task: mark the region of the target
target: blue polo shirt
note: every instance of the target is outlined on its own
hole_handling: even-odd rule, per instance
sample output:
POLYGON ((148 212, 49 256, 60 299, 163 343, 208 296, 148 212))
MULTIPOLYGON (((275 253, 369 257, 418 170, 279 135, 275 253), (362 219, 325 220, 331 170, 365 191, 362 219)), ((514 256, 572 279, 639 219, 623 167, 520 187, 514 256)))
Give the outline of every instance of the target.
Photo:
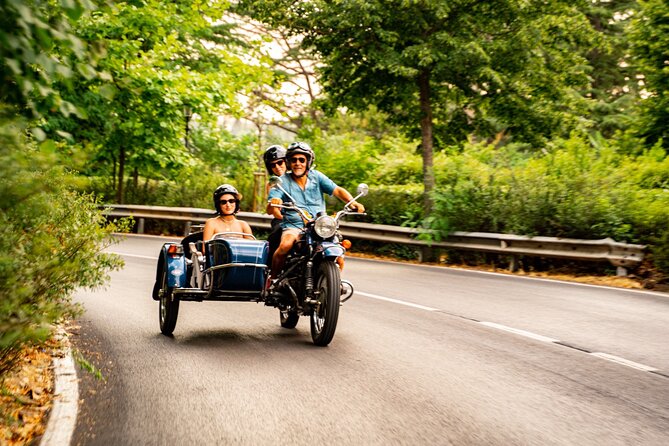
MULTIPOLYGON (((332 195, 337 185, 325 175, 315 170, 309 170, 307 174, 307 181, 304 191, 295 181, 289 172, 281 176, 282 186, 295 200, 298 207, 305 209, 314 217, 320 212, 325 212, 326 208, 323 194, 332 195)), ((295 228, 300 229, 304 226, 301 218, 296 211, 289 211, 282 209, 283 218, 281 222, 281 228, 295 228)), ((290 198, 277 188, 272 188, 269 193, 269 199, 275 198, 279 198, 284 202, 290 201, 290 198)))

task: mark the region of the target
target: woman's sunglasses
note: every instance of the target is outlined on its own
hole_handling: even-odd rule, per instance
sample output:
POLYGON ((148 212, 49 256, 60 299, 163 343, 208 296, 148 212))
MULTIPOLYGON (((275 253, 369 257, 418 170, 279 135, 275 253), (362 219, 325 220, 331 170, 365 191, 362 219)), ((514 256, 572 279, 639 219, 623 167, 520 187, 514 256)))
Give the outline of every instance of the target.
POLYGON ((218 202, 222 205, 226 204, 233 204, 237 202, 237 200, 235 199, 229 199, 227 200, 221 200, 218 202))
POLYGON ((281 160, 277 160, 276 162, 271 163, 271 167, 280 166, 284 165, 284 161, 282 158, 281 160))

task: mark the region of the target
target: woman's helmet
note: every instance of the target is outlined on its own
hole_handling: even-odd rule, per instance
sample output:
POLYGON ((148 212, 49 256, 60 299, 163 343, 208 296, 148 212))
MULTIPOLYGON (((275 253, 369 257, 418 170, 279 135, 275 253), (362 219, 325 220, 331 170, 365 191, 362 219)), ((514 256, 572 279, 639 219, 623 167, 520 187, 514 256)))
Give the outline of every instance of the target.
POLYGON ((295 142, 290 144, 287 150, 286 155, 287 160, 296 154, 302 154, 306 155, 307 159, 307 170, 310 170, 313 163, 315 159, 315 153, 307 143, 301 142, 295 142))
POLYGON ((216 188, 213 194, 214 208, 219 216, 220 214, 220 208, 219 201, 222 195, 229 194, 233 195, 237 201, 235 205, 234 213, 238 212, 240 208, 240 202, 243 196, 238 192, 236 188, 229 184, 222 184, 216 188))
POLYGON ((268 174, 271 175, 273 174, 271 167, 271 163, 281 159, 285 159, 286 155, 286 150, 283 146, 279 145, 273 145, 266 149, 263 158, 268 174))

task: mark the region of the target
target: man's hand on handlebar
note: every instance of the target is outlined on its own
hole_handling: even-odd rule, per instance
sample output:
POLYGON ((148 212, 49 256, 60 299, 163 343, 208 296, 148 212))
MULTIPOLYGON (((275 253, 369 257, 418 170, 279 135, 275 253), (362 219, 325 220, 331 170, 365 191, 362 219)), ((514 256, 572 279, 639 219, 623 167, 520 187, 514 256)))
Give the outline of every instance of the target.
POLYGON ((364 213, 365 211, 365 210, 364 206, 356 201, 353 201, 349 206, 349 207, 351 210, 355 210, 359 213, 364 213))
POLYGON ((282 219, 281 208, 277 206, 282 205, 282 200, 279 198, 273 198, 269 201, 267 209, 267 213, 273 216, 278 219, 282 219))

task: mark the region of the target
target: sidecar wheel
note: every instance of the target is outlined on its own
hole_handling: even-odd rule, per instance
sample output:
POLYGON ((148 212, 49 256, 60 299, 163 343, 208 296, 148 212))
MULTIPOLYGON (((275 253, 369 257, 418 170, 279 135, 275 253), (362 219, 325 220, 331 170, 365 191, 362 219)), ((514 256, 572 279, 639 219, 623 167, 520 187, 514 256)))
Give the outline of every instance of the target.
POLYGON ((163 334, 167 336, 171 336, 175 328, 179 309, 179 302, 178 298, 173 298, 172 288, 167 286, 167 272, 163 268, 162 277, 162 281, 161 294, 159 302, 159 317, 160 329, 163 334))
POLYGON ((281 327, 289 329, 295 328, 299 320, 300 316, 295 310, 280 310, 280 319, 281 327))
POLYGON ((311 315, 311 333, 314 344, 318 346, 327 346, 333 338, 335 333, 340 305, 340 292, 341 282, 339 270, 333 261, 325 261, 320 266, 318 274, 317 286, 319 306, 315 308, 311 315))

